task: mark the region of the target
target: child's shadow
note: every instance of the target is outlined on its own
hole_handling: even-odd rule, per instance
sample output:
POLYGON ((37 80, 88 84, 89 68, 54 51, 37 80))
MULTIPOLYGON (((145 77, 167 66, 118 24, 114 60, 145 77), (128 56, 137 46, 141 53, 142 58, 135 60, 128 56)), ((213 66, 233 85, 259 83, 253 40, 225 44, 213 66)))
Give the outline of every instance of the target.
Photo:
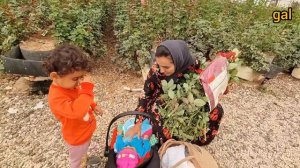
POLYGON ((50 80, 46 80, 42 81, 35 81, 31 83, 31 87, 30 92, 31 95, 43 95, 48 94, 50 85, 51 85, 52 81, 50 80))

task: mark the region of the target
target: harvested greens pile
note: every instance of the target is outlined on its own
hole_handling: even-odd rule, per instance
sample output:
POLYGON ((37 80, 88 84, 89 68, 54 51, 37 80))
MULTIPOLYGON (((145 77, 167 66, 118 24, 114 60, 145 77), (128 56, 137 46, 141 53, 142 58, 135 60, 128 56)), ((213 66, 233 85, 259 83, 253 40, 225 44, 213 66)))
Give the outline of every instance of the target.
POLYGON ((209 119, 209 109, 204 107, 208 102, 199 80, 199 74, 195 73, 184 74, 184 81, 180 82, 180 84, 174 84, 173 79, 168 82, 165 80, 162 81, 162 85, 164 93, 161 97, 164 103, 159 109, 160 114, 164 121, 163 125, 170 131, 171 135, 179 138, 183 140, 193 140, 204 133, 206 133, 207 124, 209 119))

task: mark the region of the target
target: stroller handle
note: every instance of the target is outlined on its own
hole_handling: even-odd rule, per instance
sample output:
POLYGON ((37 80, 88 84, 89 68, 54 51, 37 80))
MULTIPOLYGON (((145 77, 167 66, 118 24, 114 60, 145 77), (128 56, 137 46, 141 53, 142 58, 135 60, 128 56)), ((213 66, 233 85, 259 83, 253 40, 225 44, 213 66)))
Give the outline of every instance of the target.
POLYGON ((104 154, 105 157, 107 157, 109 153, 109 147, 108 143, 109 135, 112 124, 120 118, 125 117, 123 116, 133 115, 137 116, 140 115, 148 118, 152 121, 151 122, 155 123, 156 122, 155 118, 151 115, 145 112, 131 111, 127 112, 125 112, 117 115, 117 116, 112 119, 109 125, 106 136, 106 144, 104 154))

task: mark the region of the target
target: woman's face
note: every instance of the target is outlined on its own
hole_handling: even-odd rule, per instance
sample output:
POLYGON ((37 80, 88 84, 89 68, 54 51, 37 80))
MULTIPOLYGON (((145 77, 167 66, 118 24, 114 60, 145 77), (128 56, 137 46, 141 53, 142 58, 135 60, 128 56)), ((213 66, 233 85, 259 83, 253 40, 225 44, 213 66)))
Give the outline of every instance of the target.
POLYGON ((160 72, 167 76, 170 76, 175 73, 175 66, 172 60, 171 56, 162 56, 160 57, 156 57, 156 61, 159 66, 160 72))

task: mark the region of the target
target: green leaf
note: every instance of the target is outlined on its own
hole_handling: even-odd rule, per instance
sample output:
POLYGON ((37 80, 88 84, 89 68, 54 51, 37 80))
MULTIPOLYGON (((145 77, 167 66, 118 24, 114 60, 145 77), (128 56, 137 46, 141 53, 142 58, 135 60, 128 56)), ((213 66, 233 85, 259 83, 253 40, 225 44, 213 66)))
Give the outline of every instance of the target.
POLYGON ((185 83, 184 82, 183 87, 185 90, 186 91, 188 91, 188 85, 189 84, 185 83))
POLYGON ((193 80, 189 82, 190 86, 195 87, 195 85, 197 81, 193 80))
POLYGON ((207 115, 203 117, 203 122, 206 123, 210 120, 209 119, 208 115, 207 115))
POLYGON ((229 63, 228 69, 230 70, 235 69, 237 68, 238 64, 236 63, 229 63))
POLYGON ((180 90, 177 90, 177 94, 176 92, 177 95, 177 98, 181 98, 180 90))
POLYGON ((201 92, 196 89, 192 89, 192 93, 195 95, 199 95, 200 93, 201 92))
POLYGON ((189 140, 193 140, 194 138, 194 137, 187 134, 183 132, 182 133, 182 134, 185 138, 189 140))
POLYGON ((189 93, 188 97, 188 101, 191 103, 194 103, 194 98, 192 93, 189 93))
POLYGON ((166 80, 162 80, 161 84, 162 82, 162 88, 165 93, 168 91, 168 84, 166 80))
POLYGON ((166 80, 162 80, 162 82, 161 80, 162 86, 167 86, 168 84, 166 80))
POLYGON ((178 134, 178 130, 176 129, 172 129, 172 135, 177 135, 178 134))
POLYGON ((239 78, 237 77, 233 77, 232 79, 234 80, 232 81, 239 82, 239 78))
POLYGON ((238 72, 238 70, 236 69, 234 69, 230 71, 230 75, 232 76, 236 76, 238 72))
POLYGON ((178 83, 177 86, 177 90, 181 90, 182 88, 178 83))
POLYGON ((188 106, 187 104, 188 111, 191 112, 193 111, 193 108, 191 104, 189 104, 188 106))
POLYGON ((193 78, 196 79, 200 78, 199 77, 199 75, 195 74, 193 74, 193 78))
POLYGON ((201 98, 203 101, 208 102, 209 101, 208 97, 205 96, 201 98))
POLYGON ((207 103, 201 99, 195 99, 194 104, 199 107, 201 107, 205 105, 207 103))
POLYGON ((174 91, 170 90, 168 91, 168 95, 172 100, 175 96, 175 95, 174 91))
MULTIPOLYGON (((177 113, 180 117, 181 116, 184 114, 184 110, 182 110, 177 113)), ((183 120, 182 117, 181 119, 183 120)))
POLYGON ((174 84, 174 82, 172 78, 168 83, 168 87, 171 88, 174 84))
POLYGON ((176 85, 173 85, 169 88, 172 90, 174 90, 176 87, 176 85))
POLYGON ((181 130, 179 130, 179 135, 182 135, 183 133, 183 131, 181 130))
POLYGON ((182 100, 185 104, 189 104, 189 100, 186 98, 182 98, 182 100))
POLYGON ((184 122, 183 118, 179 117, 178 120, 182 125, 184 122))

